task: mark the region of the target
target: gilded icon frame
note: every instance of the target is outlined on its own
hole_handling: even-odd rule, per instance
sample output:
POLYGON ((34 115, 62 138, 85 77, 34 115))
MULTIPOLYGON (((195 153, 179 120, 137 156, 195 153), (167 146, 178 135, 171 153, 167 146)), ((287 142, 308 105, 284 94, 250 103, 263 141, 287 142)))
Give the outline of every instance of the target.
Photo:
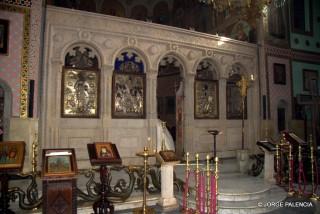
POLYGON ((75 176, 77 173, 77 166, 76 161, 75 150, 72 148, 62 148, 60 149, 44 149, 43 152, 43 169, 42 171, 43 177, 66 177, 75 176))
POLYGON ((21 171, 23 167, 25 152, 25 142, 21 141, 5 141, 0 143, 0 171, 21 171))
POLYGON ((194 89, 194 115, 195 119, 215 119, 219 118, 219 90, 218 81, 214 80, 195 80, 194 89))
POLYGON ((66 118, 99 118, 100 94, 100 74, 99 70, 83 69, 68 68, 64 67, 62 72, 61 103, 61 117, 66 118))
POLYGON ((145 114, 146 108, 146 91, 145 74, 135 74, 123 72, 119 73, 114 72, 113 76, 112 93, 112 118, 124 118, 137 119, 141 119, 145 118, 146 112, 145 114))

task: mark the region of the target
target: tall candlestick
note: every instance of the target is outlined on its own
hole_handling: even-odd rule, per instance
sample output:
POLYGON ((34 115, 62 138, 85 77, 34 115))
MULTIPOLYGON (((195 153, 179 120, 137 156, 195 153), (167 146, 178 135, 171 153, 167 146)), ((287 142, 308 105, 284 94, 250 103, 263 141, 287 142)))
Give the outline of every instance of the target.
POLYGON ((209 213, 210 205, 210 156, 208 155, 206 156, 207 166, 206 170, 207 182, 207 189, 206 187, 207 195, 206 205, 207 209, 207 213, 209 213))

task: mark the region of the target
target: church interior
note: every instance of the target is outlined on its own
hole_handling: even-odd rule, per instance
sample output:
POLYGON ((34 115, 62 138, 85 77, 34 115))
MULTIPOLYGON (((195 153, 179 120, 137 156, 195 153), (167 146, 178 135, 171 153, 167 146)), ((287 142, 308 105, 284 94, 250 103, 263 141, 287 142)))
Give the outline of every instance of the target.
POLYGON ((97 214, 122 213, 202 213, 211 214, 246 213, 320 213, 318 182, 319 145, 320 139, 319 95, 320 57, 320 0, 314 0, 83 0, 0 0, 0 160, 1 194, 0 213, 93 213, 97 214))

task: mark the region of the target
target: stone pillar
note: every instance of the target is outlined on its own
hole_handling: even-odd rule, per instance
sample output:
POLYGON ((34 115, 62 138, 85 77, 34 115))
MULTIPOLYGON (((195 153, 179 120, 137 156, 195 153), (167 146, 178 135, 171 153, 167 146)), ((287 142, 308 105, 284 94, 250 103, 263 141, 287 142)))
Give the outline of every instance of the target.
POLYGON ((183 130, 183 137, 182 142, 181 140, 182 145, 177 144, 177 155, 179 156, 183 155, 183 149, 185 153, 188 152, 192 152, 196 153, 193 137, 194 121, 194 89, 195 73, 189 73, 185 75, 184 86, 184 107, 183 111, 184 111, 183 115, 184 119, 183 130))
POLYGON ((267 150, 263 149, 265 155, 264 158, 264 179, 269 182, 275 183, 274 174, 274 152, 270 152, 267 150))
POLYGON ((101 84, 100 89, 100 114, 102 119, 103 135, 103 140, 106 141, 108 140, 108 128, 110 127, 112 110, 112 81, 113 69, 114 69, 113 65, 108 64, 104 64, 101 68, 101 73, 100 77, 103 84, 101 84))
POLYGON ((158 118, 157 117, 157 70, 154 69, 147 73, 146 90, 147 88, 146 95, 146 102, 147 108, 146 106, 147 123, 148 129, 147 134, 151 139, 152 145, 150 149, 156 149, 157 134, 157 130, 156 127, 158 118))
POLYGON ((163 163, 161 166, 161 197, 159 201, 159 204, 164 210, 173 209, 177 208, 178 206, 177 200, 174 195, 173 186, 174 177, 173 175, 173 171, 175 163, 163 163))

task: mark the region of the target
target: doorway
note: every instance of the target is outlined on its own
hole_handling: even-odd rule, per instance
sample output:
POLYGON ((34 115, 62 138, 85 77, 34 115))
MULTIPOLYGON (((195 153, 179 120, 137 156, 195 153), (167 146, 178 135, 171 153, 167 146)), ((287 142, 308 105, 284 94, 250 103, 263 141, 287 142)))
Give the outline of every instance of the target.
POLYGON ((159 65, 158 71, 157 84, 157 108, 158 118, 162 121, 166 122, 166 126, 172 137, 174 141, 177 156, 181 156, 183 148, 182 147, 182 126, 182 111, 183 103, 182 96, 183 92, 182 81, 182 68, 181 64, 177 59, 172 56, 167 56, 162 59, 159 65))

